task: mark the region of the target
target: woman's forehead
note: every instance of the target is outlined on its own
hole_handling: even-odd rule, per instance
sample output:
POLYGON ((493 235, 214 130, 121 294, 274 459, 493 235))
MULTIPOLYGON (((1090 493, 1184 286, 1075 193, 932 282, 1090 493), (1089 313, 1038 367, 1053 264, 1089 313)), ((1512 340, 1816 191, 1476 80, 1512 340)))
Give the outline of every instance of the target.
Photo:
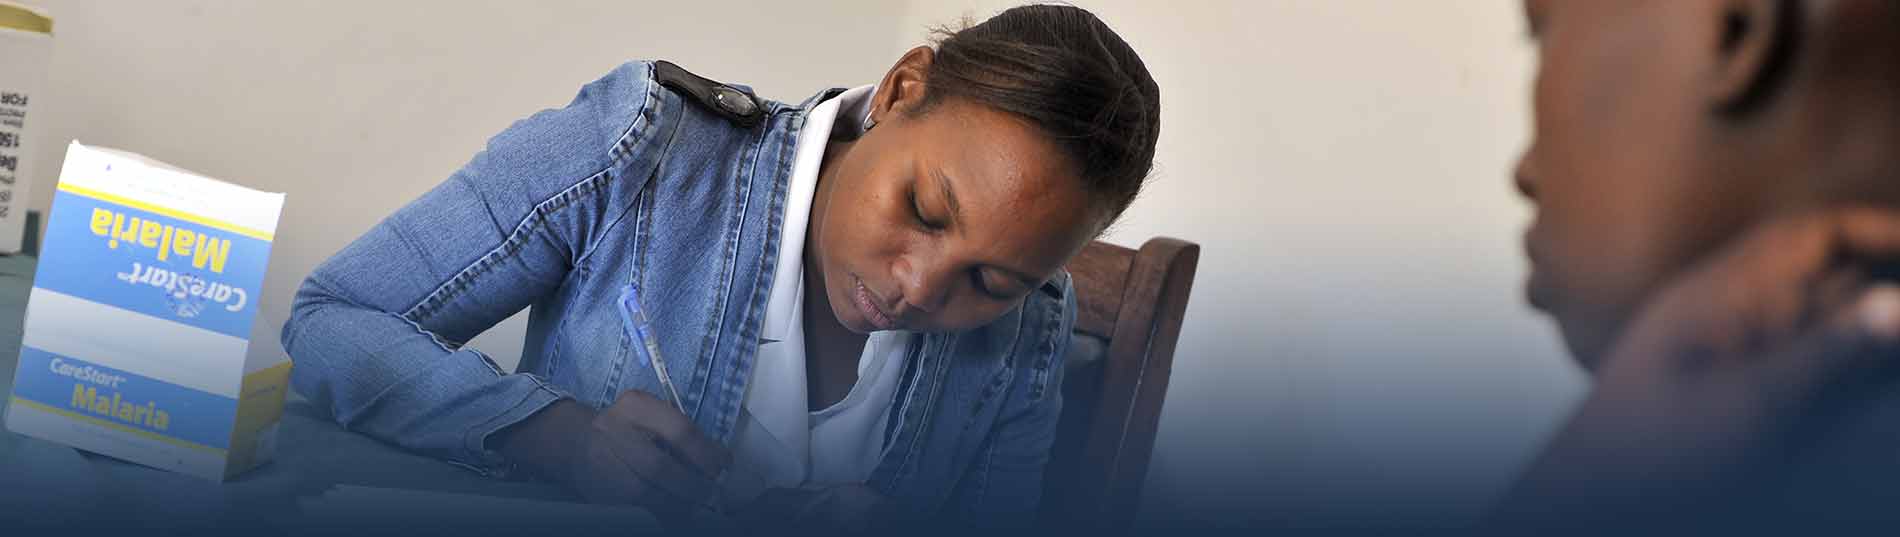
POLYGON ((935 210, 955 211, 959 238, 970 241, 972 248, 1011 263, 1011 268, 1040 279, 1058 270, 1075 247, 1095 234, 1090 195, 1056 146, 1023 122, 984 120, 980 116, 938 125, 937 129, 926 129, 916 163, 916 196, 935 210), (956 125, 976 128, 948 129, 956 125))

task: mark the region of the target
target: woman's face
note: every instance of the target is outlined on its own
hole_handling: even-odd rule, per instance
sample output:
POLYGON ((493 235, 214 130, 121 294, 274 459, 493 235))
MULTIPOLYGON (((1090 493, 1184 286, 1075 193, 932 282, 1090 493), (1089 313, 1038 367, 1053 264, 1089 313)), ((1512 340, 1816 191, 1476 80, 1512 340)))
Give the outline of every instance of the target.
POLYGON ((1046 135, 1025 119, 962 99, 945 99, 922 113, 910 113, 921 99, 922 83, 900 63, 876 93, 872 116, 876 125, 855 141, 830 143, 814 201, 806 255, 807 271, 819 273, 832 311, 842 326, 859 333, 897 329, 952 333, 984 325, 1010 310, 1049 279, 1101 228, 1073 164, 1046 135))
POLYGON ((1712 129, 1706 79, 1722 38, 1722 18, 1712 2, 1625 0, 1529 0, 1526 8, 1540 47, 1540 66, 1534 90, 1535 139, 1519 164, 1516 180, 1519 190, 1535 205, 1536 217, 1524 239, 1533 270, 1526 287, 1531 303, 1555 317, 1574 356, 1587 367, 1593 367, 1646 297, 1669 278, 1734 235, 1768 209, 1769 189, 1736 151, 1726 151, 1712 129))

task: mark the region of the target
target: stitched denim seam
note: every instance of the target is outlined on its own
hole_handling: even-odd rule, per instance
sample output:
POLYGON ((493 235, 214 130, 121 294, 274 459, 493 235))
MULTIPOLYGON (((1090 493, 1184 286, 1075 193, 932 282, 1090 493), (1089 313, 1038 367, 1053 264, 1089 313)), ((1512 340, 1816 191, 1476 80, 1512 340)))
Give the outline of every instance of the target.
POLYGON ((902 427, 911 403, 915 398, 914 394, 918 380, 924 370, 918 364, 924 351, 924 341, 919 337, 917 343, 906 351, 903 365, 905 374, 900 381, 898 392, 902 397, 894 397, 885 433, 885 438, 879 454, 880 464, 897 445, 897 440, 905 431, 902 427))
MULTIPOLYGON (((399 388, 409 387, 411 378, 427 373, 427 371, 418 371, 388 383, 374 394, 364 399, 362 404, 355 407, 348 412, 335 414, 339 424, 350 430, 366 409, 379 403, 388 395, 399 388)), ((480 354, 478 350, 468 349, 473 353, 480 354)), ((450 350, 451 353, 459 351, 450 350)), ((425 330, 423 334, 429 334, 425 330)))
POLYGON ((499 427, 497 422, 508 416, 513 415, 524 406, 533 401, 537 393, 546 393, 552 396, 543 406, 568 397, 559 390, 551 386, 535 375, 525 375, 535 383, 535 388, 524 393, 522 398, 502 411, 494 415, 465 431, 463 440, 464 448, 470 455, 470 459, 490 467, 501 466, 506 463, 500 456, 482 445, 485 436, 496 431, 499 427))
POLYGON ((415 330, 419 333, 428 336, 433 343, 446 352, 454 352, 460 348, 461 344, 445 340, 433 331, 423 327, 417 322, 407 317, 391 314, 410 325, 415 330))
MULTIPOLYGON (((769 281, 775 277, 775 269, 782 245, 779 237, 785 216, 786 198, 789 194, 789 166, 798 141, 795 135, 789 143, 779 143, 777 150, 777 165, 775 177, 785 177, 785 181, 773 181, 771 187, 775 191, 768 202, 764 234, 767 252, 771 255, 762 256, 753 273, 769 281)), ((754 285, 740 328, 739 345, 751 351, 738 353, 734 360, 746 362, 756 359, 756 346, 746 347, 747 343, 757 341, 761 323, 754 321, 763 315, 771 294, 770 286, 754 285)), ((734 374, 724 379, 723 389, 730 393, 743 394, 751 376, 734 374)), ((755 177, 760 168, 759 161, 767 152, 756 149, 745 177, 755 177)), ((788 132, 800 133, 805 120, 804 114, 793 114, 788 132)), ((750 370, 751 363, 735 363, 733 371, 750 370)), ((767 140, 764 135, 770 129, 760 129, 760 137, 757 143, 761 148, 767 140)), ((724 426, 726 415, 714 416, 724 426)), ((744 196, 748 208, 751 195, 744 196)), ((744 212, 750 209, 742 208, 742 223, 744 212)), ((747 180, 748 186, 757 181, 747 180)), ((790 282, 801 286, 803 282, 790 282)))
POLYGON ((518 223, 513 231, 496 247, 464 268, 404 313, 403 317, 419 324, 426 321, 442 306, 459 297, 461 292, 473 286, 476 280, 519 251, 530 235, 543 230, 549 217, 555 213, 571 205, 580 193, 593 191, 607 174, 607 170, 602 170, 536 205, 534 209, 518 223))
POLYGON ((1010 343, 1003 348, 1008 349, 1004 357, 1004 363, 995 376, 986 386, 966 422, 964 428, 966 432, 976 424, 983 408, 988 402, 1000 396, 1006 399, 1016 374, 1016 358, 1020 351, 1017 347, 1023 342, 1023 334, 1031 329, 1031 317, 1026 307, 1018 316, 1018 324, 1010 343))
POLYGON ((981 462, 977 468, 976 477, 971 500, 968 504, 976 511, 982 511, 978 506, 982 505, 986 502, 991 473, 994 467, 994 458, 997 448, 993 440, 986 443, 981 462))
MULTIPOLYGON (((630 128, 609 151, 609 158, 613 165, 608 169, 617 170, 628 164, 636 156, 635 148, 643 143, 650 143, 654 138, 649 136, 636 138, 630 135, 635 131, 651 130, 657 124, 655 118, 664 116, 666 101, 657 93, 661 87, 653 81, 649 73, 646 85, 646 97, 635 120, 636 127, 643 123, 647 128, 630 128)), ((603 227, 597 236, 592 238, 591 243, 595 243, 610 235, 610 231, 620 224, 629 214, 637 211, 641 196, 653 182, 652 176, 657 175, 665 155, 669 152, 679 129, 679 122, 675 122, 656 160, 654 173, 646 174, 645 181, 634 190, 633 199, 628 209, 622 211, 603 227)), ((590 243, 587 249, 575 262, 576 266, 589 261, 596 250, 590 243)), ((617 181, 627 179, 629 175, 622 173, 612 178, 617 181)), ((650 63, 647 70, 652 71, 650 63)))
POLYGON ((894 482, 908 479, 917 472, 917 466, 923 447, 922 436, 930 430, 932 419, 936 416, 938 403, 942 396, 943 385, 949 370, 948 355, 953 347, 957 334, 945 334, 934 353, 930 377, 929 389, 924 400, 924 407, 920 410, 916 433, 910 439, 910 443, 906 448, 894 482))
MULTIPOLYGON (((652 218, 657 180, 665 171, 668 159, 685 124, 684 109, 680 109, 659 146, 652 173, 647 173, 643 183, 636 189, 631 206, 614 225, 628 216, 633 217, 634 239, 633 268, 627 283, 636 285, 640 289, 647 289, 645 277, 647 247, 651 237, 652 218)), ((618 348, 622 353, 610 368, 608 377, 598 390, 595 397, 603 406, 610 405, 616 400, 621 383, 629 367, 631 343, 624 331, 618 331, 618 348)), ((668 102, 659 94, 661 86, 649 78, 649 89, 656 117, 664 118, 669 111, 668 102)))
POLYGON ((611 172, 621 164, 620 159, 631 153, 631 148, 624 152, 619 149, 641 129, 642 124, 650 125, 648 110, 651 106, 652 86, 651 66, 647 65, 647 96, 639 106, 639 111, 608 150, 608 162, 604 168, 558 192, 539 203, 519 222, 502 243, 467 266, 402 314, 404 318, 420 324, 434 314, 438 308, 457 297, 477 279, 496 265, 517 253, 530 235, 545 228, 549 219, 585 194, 592 192, 612 176, 611 172))
MULTIPOLYGON (((748 141, 745 147, 748 154, 738 161, 742 163, 731 175, 736 181, 736 210, 727 224, 722 252, 720 279, 724 282, 719 288, 707 329, 708 333, 708 344, 701 359, 707 366, 701 369, 706 375, 694 375, 705 380, 698 389, 699 393, 693 408, 695 416, 707 400, 707 392, 713 388, 714 380, 709 377, 719 367, 720 347, 726 319, 720 313, 728 311, 737 274, 737 260, 745 230, 752 195, 753 173, 756 169, 756 160, 761 153, 756 147, 763 144, 765 131, 761 128, 758 142, 748 141)), ((730 377, 721 380, 721 390, 730 390, 734 381, 730 377)), ((716 422, 724 422, 723 416, 713 416, 716 422)))
MULTIPOLYGON (((756 129, 756 136, 746 140, 737 159, 738 166, 730 171, 729 177, 734 181, 735 209, 731 217, 725 220, 720 250, 721 257, 714 300, 710 301, 702 349, 697 358, 699 365, 691 377, 688 394, 683 396, 690 401, 690 415, 712 425, 721 441, 729 441, 733 433, 731 425, 737 416, 738 405, 722 404, 712 409, 715 413, 709 416, 702 414, 715 393, 723 400, 730 394, 741 391, 745 378, 737 373, 746 363, 731 364, 721 363, 722 358, 731 358, 740 362, 748 361, 755 350, 742 348, 733 353, 721 353, 722 344, 726 339, 727 315, 734 300, 733 292, 736 280, 739 253, 747 227, 759 159, 763 158, 768 129, 756 129)), ((765 272, 754 278, 754 296, 748 297, 739 328, 743 333, 749 317, 759 309, 754 303, 761 301, 755 278, 770 276, 765 272)))
MULTIPOLYGON (((1059 362, 1060 355, 1065 354, 1071 342, 1066 338, 1074 337, 1064 330, 1064 317, 1072 313, 1072 309, 1068 307, 1068 299, 1064 298, 1044 308, 1044 319, 1042 334, 1042 352, 1032 374, 1030 402, 1040 402, 1049 391, 1047 387, 1055 367, 1060 367, 1059 362)), ((1073 293, 1065 292, 1065 296, 1073 293)))

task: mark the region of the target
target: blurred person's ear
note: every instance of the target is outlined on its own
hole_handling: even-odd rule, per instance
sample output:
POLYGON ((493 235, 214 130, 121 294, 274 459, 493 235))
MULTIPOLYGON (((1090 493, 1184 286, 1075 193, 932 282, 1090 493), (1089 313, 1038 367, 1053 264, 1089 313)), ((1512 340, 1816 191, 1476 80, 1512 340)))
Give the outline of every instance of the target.
POLYGON ((1714 0, 1713 23, 1719 25, 1716 42, 1708 44, 1714 53, 1709 74, 1708 98, 1717 110, 1733 113, 1745 112, 1769 96, 1786 66, 1797 24, 1793 19, 1798 13, 1796 0, 1714 0))

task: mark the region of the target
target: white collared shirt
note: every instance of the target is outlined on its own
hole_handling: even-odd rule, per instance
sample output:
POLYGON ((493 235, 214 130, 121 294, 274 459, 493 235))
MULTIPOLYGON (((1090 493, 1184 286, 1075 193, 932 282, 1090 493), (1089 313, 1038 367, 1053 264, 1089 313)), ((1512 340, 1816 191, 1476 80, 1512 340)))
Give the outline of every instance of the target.
POLYGON ((870 333, 858 362, 858 379, 844 399, 818 412, 808 411, 805 345, 802 302, 804 296, 803 255, 812 202, 826 146, 834 131, 853 135, 863 132, 875 86, 862 86, 825 101, 810 111, 799 135, 790 179, 771 296, 767 303, 761 343, 736 428, 734 445, 735 465, 763 481, 747 487, 789 487, 866 481, 881 458, 885 420, 896 391, 912 334, 900 330, 870 333))

